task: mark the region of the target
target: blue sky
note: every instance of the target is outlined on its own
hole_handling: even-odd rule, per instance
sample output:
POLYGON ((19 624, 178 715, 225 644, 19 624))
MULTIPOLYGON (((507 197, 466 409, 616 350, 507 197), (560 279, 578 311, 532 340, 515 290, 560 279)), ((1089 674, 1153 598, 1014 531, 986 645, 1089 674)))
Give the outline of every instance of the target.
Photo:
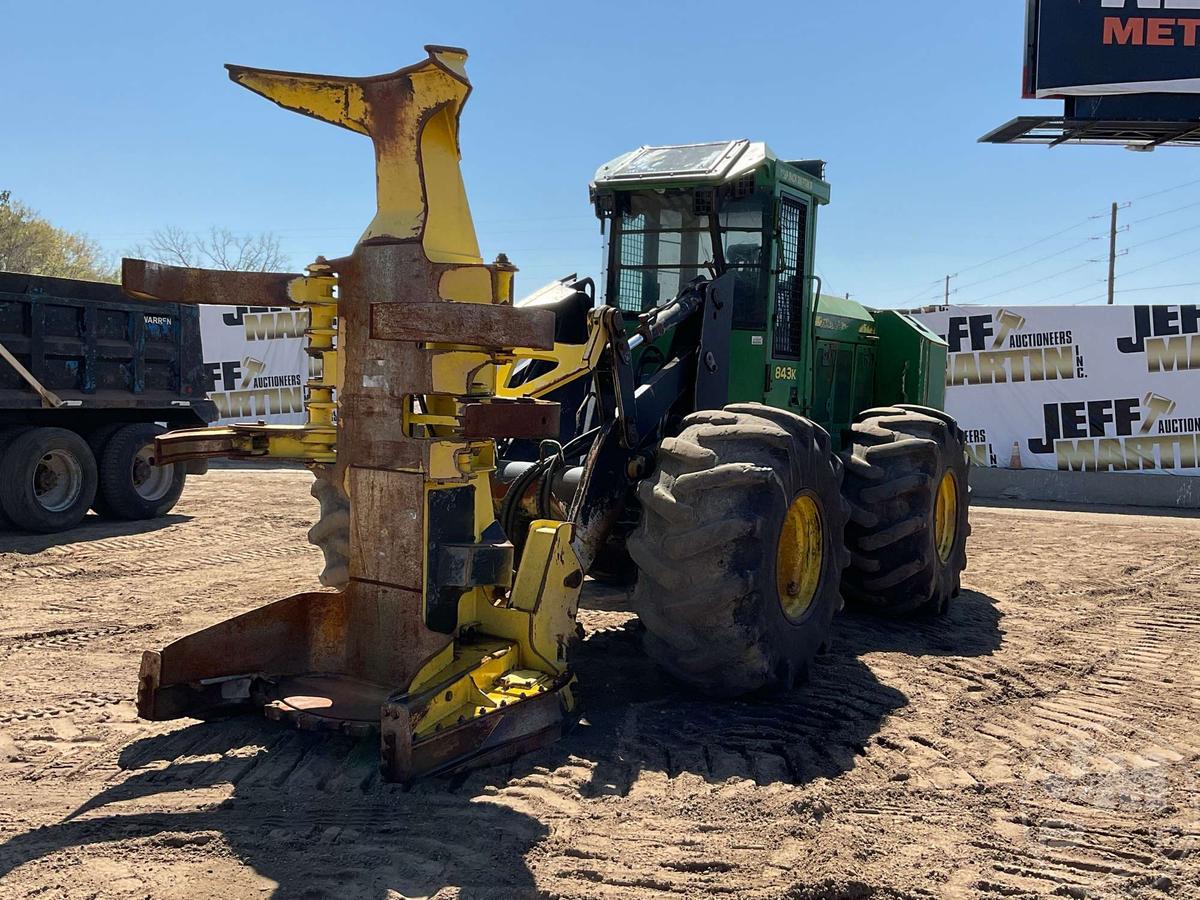
POLYGON ((238 3, 0 2, 4 34, 0 184, 58 224, 91 234, 117 257, 160 225, 276 232, 297 268, 315 256, 345 254, 373 213, 373 163, 367 139, 278 109, 228 81, 222 63, 338 74, 378 74, 421 59, 426 42, 465 46, 474 90, 462 119, 463 167, 485 258, 505 250, 519 267, 518 294, 568 272, 599 275, 601 238, 587 199, 587 184, 597 165, 635 146, 740 137, 767 141, 782 157, 826 158, 834 196, 818 223, 817 266, 827 289, 882 307, 934 302, 946 273, 957 273, 955 301, 1007 304, 1101 302, 1105 265, 1107 213, 1110 202, 1136 200, 1122 215, 1121 287, 1127 302, 1189 302, 1196 287, 1160 288, 1200 280, 1200 154, 1180 148, 1139 155, 1120 148, 1001 147, 976 144, 977 137, 1015 115, 1057 109, 1058 103, 1020 100, 1023 0, 962 3, 870 0, 795 0, 789 3, 545 2, 238 3))

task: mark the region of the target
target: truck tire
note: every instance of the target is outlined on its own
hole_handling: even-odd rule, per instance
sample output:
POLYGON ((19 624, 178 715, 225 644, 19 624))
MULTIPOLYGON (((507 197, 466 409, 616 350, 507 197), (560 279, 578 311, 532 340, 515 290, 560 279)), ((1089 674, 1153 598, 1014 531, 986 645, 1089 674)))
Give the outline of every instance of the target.
POLYGON ((10 442, 0 462, 0 509, 17 528, 44 533, 62 532, 79 524, 93 501, 97 486, 97 465, 87 442, 75 432, 63 428, 39 427, 23 431, 10 442))
MULTIPOLYGON (((118 422, 103 424, 83 434, 92 451, 99 471, 104 449, 111 438, 125 423, 118 422)), ((99 485, 91 508, 97 515, 103 518, 112 517, 105 505, 102 491, 99 485)))
POLYGON ((137 423, 120 426, 105 440, 99 458, 99 485, 94 505, 97 513, 107 518, 126 520, 146 520, 164 515, 175 506, 185 485, 187 467, 182 462, 162 467, 151 463, 155 438, 167 430, 153 423, 137 423))
POLYGON ((852 561, 843 578, 843 592, 848 600, 882 614, 942 613, 960 589, 961 574, 966 564, 966 541, 970 532, 968 466, 964 435, 952 416, 931 408, 901 404, 862 411, 850 427, 851 445, 843 454, 846 471, 844 489, 851 508, 851 520, 846 533, 852 561))
MULTIPOLYGON (((29 429, 24 426, 14 426, 0 429, 0 471, 3 471, 3 463, 5 452, 9 444, 20 434, 29 429)), ((0 530, 8 530, 14 528, 14 524, 8 518, 0 507, 0 530)))
POLYGON ((805 676, 811 659, 828 646, 832 618, 842 605, 839 583, 848 558, 843 539, 848 510, 841 495, 842 467, 823 428, 793 413, 756 404, 734 404, 721 411, 696 412, 684 419, 680 435, 661 441, 656 472, 638 486, 643 518, 627 543, 640 572, 631 602, 646 628, 645 649, 660 666, 680 680, 717 696, 735 696, 762 689, 788 689, 805 676))
POLYGON ((315 480, 309 492, 320 504, 320 516, 317 522, 308 532, 308 540, 322 551, 325 564, 319 578, 321 585, 342 589, 348 582, 349 533, 350 529, 349 510, 349 499, 341 485, 335 482, 333 465, 312 465, 315 480))
POLYGON ((99 461, 108 442, 115 433, 127 423, 115 422, 98 426, 83 434, 91 449, 95 458, 99 461))

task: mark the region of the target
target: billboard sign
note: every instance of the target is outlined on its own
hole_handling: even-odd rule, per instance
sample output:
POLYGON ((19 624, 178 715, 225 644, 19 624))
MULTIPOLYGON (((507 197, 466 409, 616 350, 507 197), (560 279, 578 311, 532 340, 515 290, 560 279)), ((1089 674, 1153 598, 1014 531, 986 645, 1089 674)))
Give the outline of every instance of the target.
POLYGON ((1028 0, 1024 96, 1033 98, 1153 93, 1200 94, 1200 0, 1028 0))
POLYGON ((963 426, 976 465, 1092 472, 1140 472, 1149 474, 1200 477, 1200 304, 1092 307, 945 307, 916 317, 948 343, 946 408, 963 426))
POLYGON ((201 333, 205 369, 209 382, 208 395, 216 404, 220 417, 215 425, 258 420, 270 424, 300 424, 305 421, 304 388, 312 363, 306 351, 304 333, 309 321, 309 311, 271 307, 230 307, 201 305, 201 333))

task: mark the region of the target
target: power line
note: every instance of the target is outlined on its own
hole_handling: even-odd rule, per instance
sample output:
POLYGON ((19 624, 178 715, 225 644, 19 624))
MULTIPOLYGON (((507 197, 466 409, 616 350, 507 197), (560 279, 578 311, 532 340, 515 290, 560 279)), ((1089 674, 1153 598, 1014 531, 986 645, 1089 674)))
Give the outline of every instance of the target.
POLYGON ((1200 253, 1200 248, 1193 248, 1193 249, 1182 253, 1153 262, 1135 269, 1120 273, 1116 278, 1123 278, 1128 276, 1157 266, 1200 253))
POLYGON ((967 267, 960 267, 959 272, 961 273, 975 270, 995 262, 1015 255, 1040 245, 1089 223, 1092 216, 1077 223, 1045 237, 1039 239, 1016 249, 981 262, 967 267))
MULTIPOLYGON (((1200 225, 1194 225, 1163 235, 1148 238, 1126 247, 1120 255, 1145 245, 1164 241, 1180 235, 1200 230, 1200 225)), ((1022 269, 1034 266, 1076 248, 1086 242, 1080 243, 1040 258, 1024 266, 1019 266, 1002 273, 974 283, 978 284, 1004 277, 1022 269)), ((1200 201, 1198 201, 1137 219, 1127 227, 1200 206, 1200 201)), ((1200 178, 1179 185, 1146 194, 1129 201, 1126 205, 1155 196, 1172 192, 1194 185, 1200 184, 1200 178)), ((1114 279, 1145 270, 1144 269, 1167 263, 1182 256, 1190 255, 1190 253, 1179 254, 1118 275, 1114 275, 1114 279)), ((1044 303, 1090 288, 1094 282, 1090 282, 1037 301, 1044 303)), ((1028 283, 1026 286, 1055 278, 1084 266, 1080 266, 1047 276, 1043 279, 1028 283)), ((984 297, 973 302, 979 302, 1022 288, 1018 287, 984 297)), ((1094 298, 1089 298, 1081 303, 1091 302, 1094 298)), ((966 285, 964 289, 975 285, 966 285)), ((1091 217, 1102 218, 1103 216, 1091 217)))
MULTIPOLYGON (((1071 232, 1088 223, 1108 216, 1107 212, 1092 216, 1022 246, 966 267, 959 267, 960 274, 983 268, 1001 260, 1016 256, 1071 232)), ((1040 258, 1032 262, 958 288, 956 293, 987 282, 998 279, 1064 254, 1086 243, 1081 242, 1072 246, 1040 258)), ((1200 184, 1200 178, 1136 196, 1123 205, 1129 205, 1200 184)), ((1161 217, 1200 206, 1200 201, 1150 215, 1134 221, 1131 225, 1140 224, 1161 217)), ((1159 240, 1164 240, 1195 229, 1187 228, 1159 238, 1155 238, 1132 245, 1129 249, 1159 240)), ((1082 267, 1081 265, 1028 283, 1025 287, 1061 276, 1082 267)), ((1054 299, 1092 286, 1087 284, 1047 299, 1054 299)), ((972 302, 979 302, 1021 288, 1013 288, 972 302)), ((910 303, 927 288, 922 286, 906 303, 910 303)), ((939 283, 942 279, 936 279, 926 284, 930 286, 939 283)))
POLYGON ((1082 241, 1071 245, 1061 250, 1042 257, 1029 263, 1018 266, 1000 273, 960 287, 955 290, 960 292, 997 279, 1037 265, 1041 263, 1057 257, 1083 246, 1099 238, 1095 237, 1090 237, 1082 241))
POLYGON ((1133 203, 1153 197, 1168 193, 1198 184, 1200 184, 1200 179, 1196 179, 1188 182, 1158 190, 1135 198, 1126 202, 1133 203))
POLYGON ((1155 290, 1163 290, 1187 287, 1200 286, 1200 282, 1187 282, 1185 283, 1159 285, 1137 288, 1128 288, 1116 290, 1116 293, 1124 293, 1143 292, 1155 290))
MULTIPOLYGON (((1114 277, 1121 278, 1156 267, 1163 264, 1200 253, 1200 248, 1195 248, 1186 252, 1162 259, 1138 268, 1121 273, 1114 277)), ((1105 299, 1108 294, 1103 294, 1080 301, 1070 305, 1082 305, 1098 299, 1105 299)), ((1157 289, 1153 288, 1127 289, 1122 288, 1115 291, 1115 293, 1121 293, 1157 289)), ((1062 296, 1076 291, 1069 291, 1057 296, 1062 296)), ((1192 286, 1191 283, 1177 285, 1181 286, 1192 286)), ((1083 290, 1085 286, 1074 290, 1083 290)))
MULTIPOLYGON (((1088 224, 1095 217, 1088 217, 1051 234, 1047 235, 1022 246, 966 267, 959 267, 959 274, 976 270, 1034 248, 1088 224)), ((923 284, 919 287, 903 289, 903 292, 914 291, 913 295, 903 302, 904 306, 911 303, 930 287, 942 283, 943 278, 937 278, 923 284)), ((900 288, 895 291, 886 293, 901 293, 900 288)), ((972 284, 984 283, 980 281, 972 284)))
POLYGON ((924 284, 908 300, 902 302, 902 306, 906 306, 911 303, 923 293, 927 291, 929 287, 942 283, 942 278, 938 278, 924 284))
POLYGON ((1147 244, 1161 242, 1182 234, 1200 230, 1200 224, 1178 230, 1169 234, 1151 238, 1129 246, 1125 250, 1131 250, 1143 246, 1147 244))
POLYGON ((1086 284, 1070 289, 1040 300, 1035 305, 1048 302, 1092 287, 1096 284, 1101 282, 1098 280, 1094 280, 1086 284))
MULTIPOLYGON (((1200 282, 1188 282, 1182 283, 1150 286, 1138 288, 1131 288, 1117 289, 1114 293, 1118 294, 1133 293, 1199 286, 1200 282)), ((1105 299, 1107 295, 1101 294, 1070 305, 1081 305, 1101 299, 1105 299)))
POLYGON ((1138 219, 1129 224, 1136 225, 1182 211, 1200 206, 1200 201, 1188 204, 1138 219))
POLYGON ((973 302, 977 304, 982 303, 987 300, 1030 287, 1059 277, 1082 268, 1086 266, 1094 264, 1098 260, 1088 260, 1075 266, 1030 282, 1012 287, 974 300, 973 302))

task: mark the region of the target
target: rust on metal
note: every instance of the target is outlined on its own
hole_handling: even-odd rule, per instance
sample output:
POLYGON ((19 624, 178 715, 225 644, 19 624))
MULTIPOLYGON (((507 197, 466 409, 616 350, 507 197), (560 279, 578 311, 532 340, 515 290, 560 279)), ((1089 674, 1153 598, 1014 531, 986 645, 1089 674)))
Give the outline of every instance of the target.
MULTIPOLYGON (((344 593, 307 592, 288 597, 188 635, 158 651, 147 652, 143 657, 138 696, 139 716, 152 720, 169 719, 216 707, 259 706, 279 701, 295 709, 301 686, 284 679, 316 673, 335 673, 340 677, 383 686, 409 683, 423 661, 444 647, 449 637, 426 630, 420 617, 421 594, 388 586, 356 582, 344 593)), ((309 716, 322 716, 318 703, 302 711, 309 716)), ((329 713, 334 718, 345 716, 345 702, 329 713)), ((370 720, 379 718, 375 709, 370 720)))
POLYGON ((239 449, 240 440, 237 432, 229 428, 206 428, 170 432, 155 439, 154 461, 156 465, 167 465, 191 460, 221 457, 237 457, 247 455, 239 449))
POLYGON ((370 333, 372 338, 380 340, 462 344, 476 346, 507 347, 526 347, 538 349, 553 349, 555 316, 551 310, 518 308, 509 306, 472 303, 454 303, 442 301, 433 303, 372 303, 370 317, 370 333))
POLYGON ((508 708, 495 711, 487 716, 474 718, 420 740, 415 740, 414 727, 427 700, 419 695, 402 694, 390 698, 384 706, 381 724, 381 767, 386 779, 404 781, 435 774, 448 774, 464 768, 498 764, 558 740, 570 722, 558 692, 568 681, 564 679, 544 694, 526 699, 508 708))
POLYGON ((483 440, 495 438, 509 438, 534 440, 559 437, 561 406, 555 402, 532 400, 493 400, 488 402, 464 404, 462 419, 462 436, 468 440, 483 440))
POLYGON ((134 258, 123 258, 122 263, 122 288, 126 294, 137 299, 205 305, 299 307, 289 296, 287 287, 289 282, 301 276, 293 273, 241 272, 172 266, 134 258))

